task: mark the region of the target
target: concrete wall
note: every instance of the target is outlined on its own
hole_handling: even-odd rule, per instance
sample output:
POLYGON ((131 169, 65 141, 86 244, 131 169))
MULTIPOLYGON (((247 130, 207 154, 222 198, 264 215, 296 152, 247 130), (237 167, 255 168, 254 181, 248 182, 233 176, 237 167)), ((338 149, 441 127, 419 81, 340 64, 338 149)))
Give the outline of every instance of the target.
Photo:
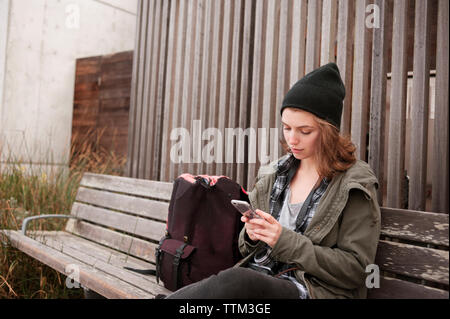
POLYGON ((6 166, 6 162, 18 162, 35 166, 41 164, 51 164, 50 166, 67 166, 69 158, 73 105, 75 70, 75 62, 77 58, 109 54, 134 49, 137 0, 0 0, 0 162, 0 168, 6 166))

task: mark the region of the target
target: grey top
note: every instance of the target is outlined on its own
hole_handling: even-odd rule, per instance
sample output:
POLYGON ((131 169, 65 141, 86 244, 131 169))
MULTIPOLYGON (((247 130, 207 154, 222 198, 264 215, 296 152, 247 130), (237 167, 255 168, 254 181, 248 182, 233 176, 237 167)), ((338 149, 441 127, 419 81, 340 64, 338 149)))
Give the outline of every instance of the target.
POLYGON ((286 228, 291 230, 295 230, 296 226, 296 220, 299 213, 303 205, 303 202, 290 204, 291 198, 291 191, 290 187, 287 187, 287 196, 285 197, 285 201, 280 212, 279 223, 286 228))

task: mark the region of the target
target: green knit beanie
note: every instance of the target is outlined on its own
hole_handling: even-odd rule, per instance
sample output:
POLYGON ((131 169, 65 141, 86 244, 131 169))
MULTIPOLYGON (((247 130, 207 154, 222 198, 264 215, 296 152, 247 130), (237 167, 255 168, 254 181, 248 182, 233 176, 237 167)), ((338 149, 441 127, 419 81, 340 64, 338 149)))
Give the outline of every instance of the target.
POLYGON ((298 108, 309 112, 327 121, 340 129, 340 125, 343 106, 343 102, 345 95, 345 88, 340 75, 339 69, 335 63, 329 63, 314 70, 306 75, 296 83, 292 87, 285 96, 282 103, 280 113, 281 114, 286 107, 298 108))

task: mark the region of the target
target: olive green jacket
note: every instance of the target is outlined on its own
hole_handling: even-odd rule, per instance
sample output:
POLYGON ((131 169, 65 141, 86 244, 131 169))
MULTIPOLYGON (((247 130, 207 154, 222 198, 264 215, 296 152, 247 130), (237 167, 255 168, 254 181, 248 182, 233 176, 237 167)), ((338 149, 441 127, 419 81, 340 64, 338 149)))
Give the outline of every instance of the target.
MULTIPOLYGON (((281 234, 272 251, 272 258, 281 262, 295 265, 300 269, 295 272, 297 280, 305 284, 311 298, 367 298, 366 276, 370 274, 365 272, 367 265, 374 263, 380 232, 380 209, 377 198, 378 181, 369 165, 365 161, 357 160, 354 165, 344 172, 337 175, 331 180, 316 209, 315 213, 303 235, 283 227, 281 234)), ((252 206, 266 212, 269 211, 270 194, 276 177, 276 161, 260 168, 253 190, 248 194, 252 206)), ((239 241, 239 249, 244 258, 235 266, 245 266, 248 261, 253 258, 256 249, 263 242, 252 243, 246 234, 244 226, 240 234, 239 241)))

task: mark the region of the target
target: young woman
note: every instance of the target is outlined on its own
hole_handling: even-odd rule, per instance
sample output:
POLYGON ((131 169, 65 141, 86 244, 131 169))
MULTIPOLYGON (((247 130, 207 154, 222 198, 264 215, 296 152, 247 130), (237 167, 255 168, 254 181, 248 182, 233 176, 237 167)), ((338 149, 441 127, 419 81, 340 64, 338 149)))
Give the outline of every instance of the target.
POLYGON ((368 164, 354 157, 355 147, 349 139, 340 135, 339 130, 345 89, 336 64, 330 63, 312 71, 294 85, 287 93, 280 109, 284 135, 284 145, 288 154, 273 163, 260 168, 254 188, 249 194, 250 202, 262 219, 241 217, 245 225, 240 235, 239 242, 241 254, 246 257, 235 266, 201 281, 182 288, 166 298, 364 298, 367 291, 365 286, 366 266, 374 262, 380 231, 380 210, 377 199, 378 181, 368 164))

